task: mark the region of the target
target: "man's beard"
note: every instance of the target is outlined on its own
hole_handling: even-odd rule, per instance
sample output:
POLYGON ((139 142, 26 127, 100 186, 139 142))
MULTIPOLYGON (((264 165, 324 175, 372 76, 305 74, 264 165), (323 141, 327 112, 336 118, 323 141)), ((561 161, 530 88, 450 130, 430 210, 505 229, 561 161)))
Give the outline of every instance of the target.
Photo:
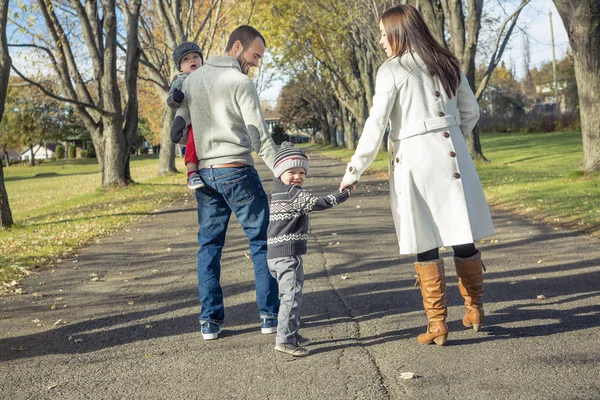
POLYGON ((249 69, 248 65, 242 57, 241 54, 238 58, 237 56, 237 60, 240 66, 242 74, 248 75, 249 69))

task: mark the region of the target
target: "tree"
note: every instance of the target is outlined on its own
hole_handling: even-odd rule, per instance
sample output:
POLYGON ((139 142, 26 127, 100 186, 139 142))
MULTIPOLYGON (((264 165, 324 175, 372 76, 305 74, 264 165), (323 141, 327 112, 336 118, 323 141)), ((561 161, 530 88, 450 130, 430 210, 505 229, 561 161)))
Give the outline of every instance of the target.
POLYGON ((140 51, 138 37, 138 28, 141 0, 120 0, 119 9, 115 0, 109 0, 101 2, 72 0, 67 4, 59 0, 37 0, 36 6, 22 6, 23 14, 31 13, 30 17, 12 21, 31 39, 32 43, 11 44, 11 46, 31 48, 45 55, 60 83, 58 89, 26 76, 13 66, 13 70, 23 79, 35 86, 48 96, 74 105, 91 135, 102 173, 102 185, 106 187, 114 185, 124 186, 132 182, 129 167, 129 153, 134 135, 137 131, 138 114, 137 93, 137 80, 140 51), (121 46, 124 54, 119 54, 118 34, 126 38, 126 44, 121 46), (40 16, 46 27, 37 27, 37 20, 40 16), (118 71, 118 65, 123 67, 123 71, 118 71))
MULTIPOLYGON (((6 30, 8 18, 8 10, 9 0, 0 0, 0 122, 2 121, 5 108, 5 100, 6 96, 10 70, 12 61, 8 51, 8 46, 6 38, 6 30)), ((13 222, 8 196, 5 185, 4 178, 4 173, 2 163, 0 161, 0 226, 5 228, 12 226, 13 222)))
POLYGON ((568 34, 570 45, 573 51, 575 73, 578 84, 578 89, 584 156, 581 166, 585 174, 600 170, 600 114, 597 110, 597 106, 600 102, 600 22, 600 0, 577 1, 563 0, 553 0, 562 19, 568 34))
POLYGON ((281 116, 281 122, 286 129, 296 129, 315 128, 318 123, 315 119, 315 110, 313 110, 311 103, 309 99, 310 95, 304 91, 303 87, 296 81, 291 81, 283 87, 278 100, 277 106, 277 110, 281 116))
POLYGON ((32 154, 30 161, 32 166, 35 165, 35 154, 40 147, 65 139, 67 129, 64 124, 69 120, 67 113, 69 108, 63 103, 49 97, 39 95, 36 89, 18 79, 11 79, 5 103, 5 111, 3 119, 0 125, 2 144, 9 144, 14 147, 28 147, 32 154))
MULTIPOLYGON (((490 60, 478 86, 475 80, 475 58, 479 41, 484 0, 426 0, 418 2, 425 18, 434 36, 443 44, 453 51, 460 61, 463 69, 471 87, 479 100, 486 88, 492 74, 500 62, 505 49, 522 9, 528 4, 531 0, 521 0, 520 4, 512 14, 508 15, 498 30, 490 60), (444 29, 447 23, 449 37, 447 41, 444 29)), ((486 160, 481 149, 478 128, 476 127, 468 143, 472 158, 486 160)))

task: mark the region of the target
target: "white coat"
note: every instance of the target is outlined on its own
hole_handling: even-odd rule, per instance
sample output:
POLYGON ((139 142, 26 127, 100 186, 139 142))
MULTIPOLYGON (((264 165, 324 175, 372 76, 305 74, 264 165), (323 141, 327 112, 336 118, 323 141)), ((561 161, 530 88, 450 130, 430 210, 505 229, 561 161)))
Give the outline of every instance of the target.
POLYGON ((422 60, 415 53, 414 60, 410 53, 400 58, 394 57, 387 60, 378 70, 373 104, 355 153, 347 167, 343 182, 349 184, 359 181, 361 175, 373 161, 380 147, 388 121, 390 122, 389 147, 393 154, 390 177, 390 195, 392 212, 401 254, 417 254, 439 247, 470 243, 495 234, 488 206, 466 142, 479 117, 479 106, 465 76, 461 71, 461 82, 456 95, 449 98, 438 79, 431 76, 422 60))

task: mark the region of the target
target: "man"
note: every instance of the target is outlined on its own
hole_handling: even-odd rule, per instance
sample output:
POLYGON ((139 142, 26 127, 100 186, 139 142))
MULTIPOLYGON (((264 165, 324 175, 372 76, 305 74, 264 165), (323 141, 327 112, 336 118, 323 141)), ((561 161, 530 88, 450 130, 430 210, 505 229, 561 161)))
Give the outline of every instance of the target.
POLYGON ((267 129, 261 110, 259 97, 254 83, 247 75, 250 68, 258 66, 267 46, 264 38, 257 30, 249 26, 240 26, 231 33, 224 56, 211 56, 203 67, 190 74, 184 82, 182 89, 190 112, 200 169, 199 173, 206 186, 196 191, 199 224, 198 279, 201 307, 200 320, 203 339, 217 339, 224 319, 223 295, 220 283, 220 261, 228 224, 232 210, 248 238, 254 268, 256 287, 256 301, 258 306, 262 333, 275 333, 277 328, 277 315, 279 306, 277 282, 269 273, 266 258, 266 235, 269 218, 268 198, 263 188, 252 158, 252 150, 256 151, 272 170, 277 149, 267 129))

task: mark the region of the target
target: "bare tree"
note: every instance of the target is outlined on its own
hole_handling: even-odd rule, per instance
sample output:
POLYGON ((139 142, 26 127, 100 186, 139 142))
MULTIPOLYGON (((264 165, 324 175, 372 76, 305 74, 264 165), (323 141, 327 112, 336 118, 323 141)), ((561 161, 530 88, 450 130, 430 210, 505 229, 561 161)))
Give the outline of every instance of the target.
POLYGON ((137 118, 138 110, 136 85, 140 52, 138 37, 138 26, 141 2, 133 0, 128 3, 123 0, 121 12, 125 23, 124 29, 127 42, 125 47, 124 76, 120 76, 116 66, 120 63, 118 52, 118 31, 123 28, 120 21, 116 0, 107 0, 102 2, 71 0, 69 4, 59 1, 38 0, 37 4, 46 27, 41 36, 31 31, 29 26, 20 25, 18 21, 13 22, 29 34, 37 43, 14 44, 10 46, 33 48, 45 54, 60 82, 60 88, 45 85, 27 76, 13 66, 13 70, 22 78, 50 97, 71 103, 75 106, 91 136, 101 168, 103 186, 126 185, 130 183, 129 157, 133 136, 137 130, 137 118), (83 59, 78 51, 88 51, 83 59), (81 38, 85 46, 79 46, 81 38), (46 43, 38 44, 41 39, 46 43))
MULTIPOLYGON (((9 76, 12 61, 8 51, 8 46, 6 38, 6 30, 8 18, 8 10, 9 0, 0 0, 0 122, 4 113, 9 76)), ((5 187, 3 165, 0 159, 0 226, 5 228, 12 226, 13 222, 11 209, 9 204, 8 195, 5 187)), ((7 149, 3 149, 6 154, 8 159, 7 149)))
MULTIPOLYGON (((478 98, 482 95, 493 72, 499 63, 521 11, 531 0, 522 0, 516 11, 507 17, 499 29, 490 61, 482 82, 477 86, 475 80, 475 60, 481 27, 484 0, 422 0, 418 2, 421 10, 434 36, 443 44, 450 48, 459 59, 466 76, 472 89, 476 93, 478 98), (447 27, 448 41, 445 35, 444 27, 447 27)), ((468 144, 472 158, 486 160, 482 152, 478 130, 476 126, 468 144)))
POLYGON ((567 0, 553 0, 562 19, 568 34, 571 47, 573 51, 575 73, 576 77, 580 104, 580 113, 584 156, 581 166, 585 174, 600 170, 600 114, 597 110, 597 106, 600 102, 600 23, 600 0, 577 1, 567 0))

